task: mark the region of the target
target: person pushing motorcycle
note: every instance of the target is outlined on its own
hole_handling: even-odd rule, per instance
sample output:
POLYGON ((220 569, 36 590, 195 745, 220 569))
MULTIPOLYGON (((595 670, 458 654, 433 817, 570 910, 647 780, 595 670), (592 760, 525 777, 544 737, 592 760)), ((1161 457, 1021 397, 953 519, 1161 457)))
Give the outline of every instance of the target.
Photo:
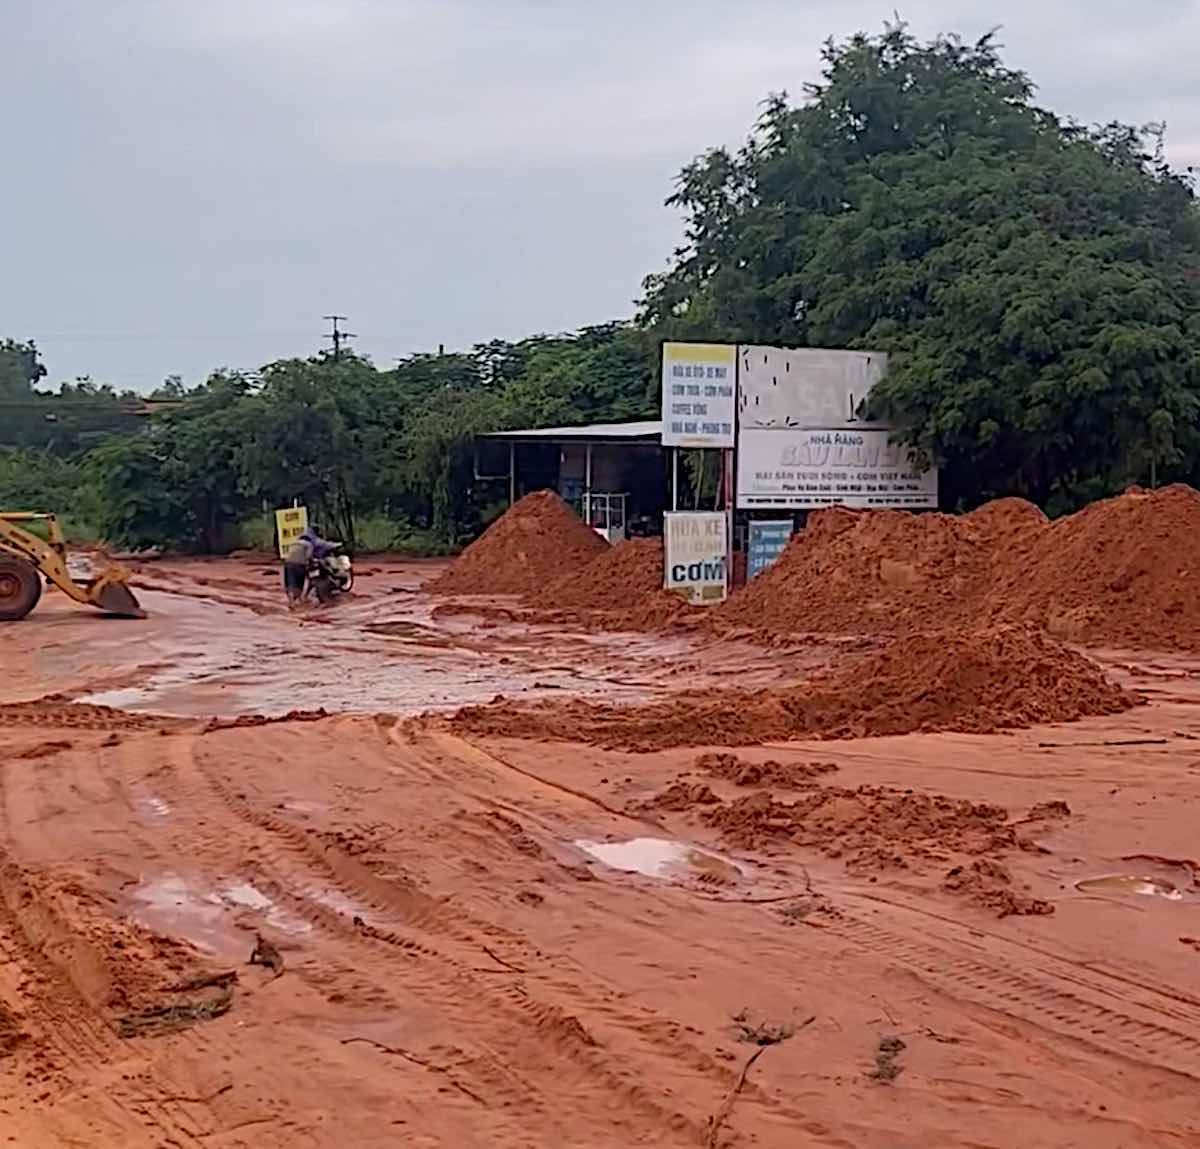
POLYGON ((311 564, 323 558, 333 550, 336 545, 322 538, 311 527, 305 529, 301 535, 294 541, 287 551, 284 562, 283 578, 289 609, 298 605, 304 594, 311 564))

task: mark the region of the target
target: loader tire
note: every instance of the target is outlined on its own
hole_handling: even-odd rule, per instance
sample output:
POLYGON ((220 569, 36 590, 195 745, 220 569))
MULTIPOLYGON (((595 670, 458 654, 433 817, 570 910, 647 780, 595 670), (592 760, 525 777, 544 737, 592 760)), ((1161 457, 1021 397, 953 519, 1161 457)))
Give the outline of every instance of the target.
POLYGON ((37 605, 42 593, 41 579, 36 568, 30 563, 22 559, 0 556, 0 621, 14 621, 24 618, 37 605))

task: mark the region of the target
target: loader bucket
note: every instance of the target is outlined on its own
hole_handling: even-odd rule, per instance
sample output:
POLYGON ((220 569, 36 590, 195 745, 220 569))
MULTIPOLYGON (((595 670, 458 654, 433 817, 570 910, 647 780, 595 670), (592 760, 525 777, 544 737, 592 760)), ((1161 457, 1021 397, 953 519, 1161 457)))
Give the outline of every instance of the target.
POLYGON ((146 614, 129 588, 123 582, 101 580, 95 584, 90 593, 90 600, 92 604, 107 613, 128 618, 145 618, 146 614))

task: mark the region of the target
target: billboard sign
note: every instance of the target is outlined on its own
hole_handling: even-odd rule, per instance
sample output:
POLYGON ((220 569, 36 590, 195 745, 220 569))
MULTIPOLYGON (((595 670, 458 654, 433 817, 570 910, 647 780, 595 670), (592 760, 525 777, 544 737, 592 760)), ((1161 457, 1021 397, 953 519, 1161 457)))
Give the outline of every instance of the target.
POLYGON ((662 442, 664 446, 692 448, 733 448, 736 400, 737 348, 733 345, 667 342, 662 350, 662 442))
POLYGON ((680 594, 693 605, 711 605, 725 600, 727 584, 727 517, 725 512, 667 512, 664 517, 664 588, 680 594))
POLYGON ((793 519, 751 521, 749 525, 747 556, 747 580, 752 579, 773 563, 784 550, 793 533, 793 519))
POLYGON ((291 546, 308 527, 308 516, 306 507, 290 507, 276 510, 275 515, 280 558, 284 558, 291 546))
POLYGON ((790 349, 742 344, 738 349, 738 410, 740 425, 744 430, 809 428, 882 427, 862 420, 859 413, 870 390, 886 373, 888 359, 886 353, 815 349, 790 349))
POLYGON ((742 429, 739 438, 737 490, 737 506, 741 509, 810 509, 837 504, 853 507, 936 508, 938 495, 937 470, 915 470, 908 448, 889 442, 890 431, 877 429, 841 430, 742 429))

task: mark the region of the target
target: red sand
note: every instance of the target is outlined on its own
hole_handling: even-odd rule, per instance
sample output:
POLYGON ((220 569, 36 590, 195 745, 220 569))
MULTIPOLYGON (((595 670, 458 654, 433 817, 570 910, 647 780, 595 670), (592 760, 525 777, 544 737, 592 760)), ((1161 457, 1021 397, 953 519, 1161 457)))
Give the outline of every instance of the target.
POLYGON ((1120 645, 1166 649, 1200 649, 1200 599, 1193 587, 1200 565, 1200 492, 1178 484, 1152 493, 1137 488, 1051 523, 1033 505, 1018 499, 1000 499, 962 517, 886 511, 857 512, 839 508, 815 512, 775 565, 713 612, 708 621, 717 629, 748 627, 765 637, 805 633, 900 634, 928 628, 1017 622, 1034 624, 1060 637, 1088 645, 1120 645))
POLYGON ((661 539, 630 539, 601 551, 581 570, 573 570, 549 584, 538 588, 525 597, 529 605, 542 609, 593 611, 623 610, 633 603, 656 596, 663 588, 663 544, 661 539))
POLYGON ((940 888, 1000 915, 1052 913, 1054 906, 1021 892, 1001 858, 1019 850, 1038 852, 1042 849, 1018 828, 1046 828, 1071 817, 1068 805, 1061 801, 1037 804, 1021 819, 1013 821, 1003 806, 910 789, 865 785, 849 788, 820 781, 831 764, 797 762, 798 778, 776 762, 746 763, 731 754, 703 754, 695 764, 700 772, 745 786, 746 772, 759 765, 764 772, 749 783, 757 792, 725 798, 683 773, 641 807, 645 810, 689 814, 720 832, 727 847, 753 850, 784 842, 843 860, 852 872, 869 873, 917 868, 927 863, 948 867, 940 888), (782 780, 782 788, 805 791, 788 803, 770 793, 771 774, 782 780))
POLYGON ((609 549, 550 491, 525 497, 464 553, 432 589, 461 594, 524 594, 526 608, 552 619, 614 629, 655 630, 702 627, 720 634, 747 630, 767 644, 805 634, 902 635, 931 630, 1028 622, 1072 643, 1200 650, 1200 598, 1192 588, 1200 565, 1200 492, 1179 485, 1152 492, 1135 489, 1052 523, 1033 504, 1014 498, 999 499, 963 516, 833 508, 814 512, 777 562, 719 607, 695 611, 661 589, 662 542, 656 539, 631 540, 609 549))
POLYGON ((1154 491, 1132 490, 1118 497, 1093 504, 1076 514, 1056 522, 1034 538, 1028 552, 1008 559, 992 590, 990 604, 995 617, 1031 621, 1066 639, 1091 645, 1121 645, 1145 648, 1200 650, 1200 597, 1196 585, 1200 570, 1200 492, 1180 484, 1154 491))
POLYGON ((502 697, 485 706, 463 708, 451 721, 470 733, 577 742, 643 752, 678 746, 734 746, 812 737, 842 738, 938 731, 982 733, 1119 712, 1136 704, 1135 698, 1109 681, 1094 662, 1030 628, 1002 627, 972 632, 929 632, 902 636, 888 646, 800 687, 752 692, 731 690, 700 695, 683 695, 641 707, 613 707, 574 700, 522 706, 502 697))
POLYGON ((1020 500, 1002 500, 965 517, 886 510, 857 512, 838 507, 813 513, 806 529, 796 535, 776 563, 713 612, 712 623, 780 633, 827 632, 847 634, 898 633, 979 618, 973 604, 987 587, 998 549, 1011 550, 1024 538, 1044 530, 1045 517, 1033 506, 1020 500))
MULTIPOLYGON (((594 698, 659 698, 685 680, 697 692, 766 681, 799 689, 798 658, 692 643, 431 625, 429 596, 413 593, 428 565, 380 576, 320 624, 212 600, 275 601, 278 586, 192 588, 193 563, 162 566, 179 577, 175 594, 149 597, 149 618, 116 626, 52 594, 29 620, 6 628, 0 738, 0 1140, 22 1148, 334 1149, 419 1144, 429 1149, 655 1145, 661 1149, 895 1146, 971 1149, 1017 1143, 1029 1149, 1159 1149, 1196 1145, 1200 1045, 1195 810, 1200 798, 1200 658, 1105 659, 1153 697, 1153 704, 1071 730, 1064 738, 920 736, 753 750, 697 762, 702 747, 637 757, 578 746, 456 738, 439 722, 404 727, 347 712, 453 704, 550 680, 594 698), (634 873, 595 854, 601 842, 620 851, 653 835, 682 847, 671 872, 634 873), (1089 891, 1080 882, 1123 874, 1170 882, 1176 898, 1089 891), (69 702, 113 690, 191 718, 163 719, 69 702), (303 706, 336 711, 317 721, 235 721, 303 706), (683 775, 678 809, 630 810, 683 775), (754 795, 738 812, 763 849, 735 847, 734 805, 754 795), (995 925, 982 915, 1050 909, 1055 913, 995 925), (247 964, 262 936, 284 965, 247 964)), ((832 708, 836 683, 878 680, 915 706, 954 697, 957 684, 880 664, 872 636, 826 647, 835 671, 808 688, 832 708)), ((246 575, 246 564, 212 562, 208 571, 246 575)), ((995 675, 1019 689, 1016 666, 995 675)))
POLYGON ((453 594, 532 594, 571 572, 578 572, 609 545, 594 531, 584 524, 555 492, 544 490, 527 495, 516 503, 458 557, 449 570, 428 585, 431 591, 453 594))
POLYGON ((702 620, 702 612, 692 609, 680 596, 663 590, 663 544, 660 538, 627 540, 602 551, 581 569, 574 569, 549 584, 525 595, 525 605, 537 621, 568 623, 592 629, 649 631, 698 626, 702 620))

